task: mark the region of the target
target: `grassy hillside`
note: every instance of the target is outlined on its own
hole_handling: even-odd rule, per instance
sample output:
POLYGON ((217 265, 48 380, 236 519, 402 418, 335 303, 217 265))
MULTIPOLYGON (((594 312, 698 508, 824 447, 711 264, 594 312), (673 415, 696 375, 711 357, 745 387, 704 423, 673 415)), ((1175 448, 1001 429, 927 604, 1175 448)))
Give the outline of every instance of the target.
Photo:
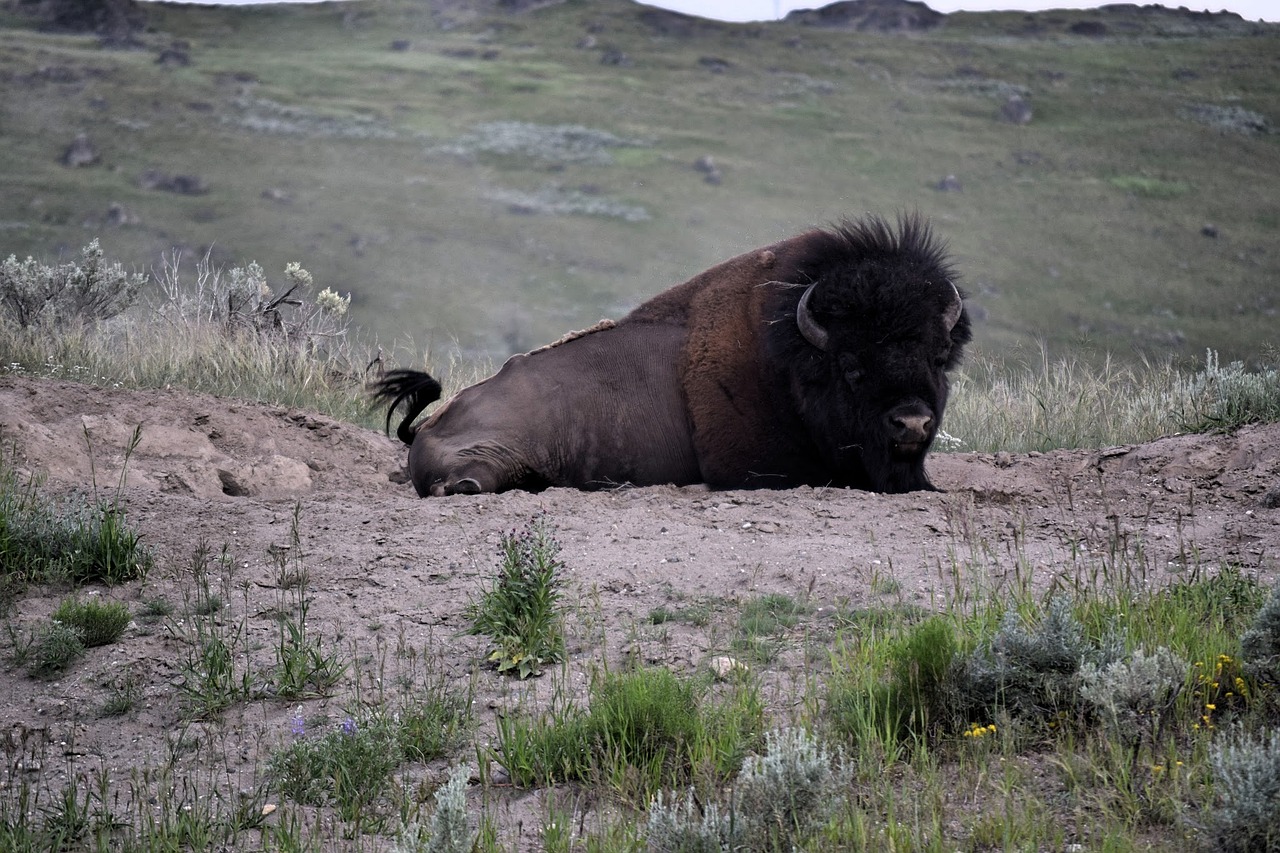
POLYGON ((720 259, 848 214, 918 209, 932 217, 955 251, 980 318, 979 345, 998 357, 1039 338, 1056 354, 1103 352, 1196 358, 1213 346, 1225 360, 1254 357, 1274 340, 1280 305, 1280 135, 1280 28, 1216 16, 1130 11, 955 15, 924 33, 872 33, 779 23, 742 25, 701 22, 619 0, 559 3, 520 13, 503 10, 518 5, 364 0, 311 6, 232 8, 147 5, 149 23, 134 49, 103 47, 95 36, 44 33, 28 18, 0 11, 0 254, 70 255, 97 235, 108 254, 147 269, 173 246, 229 264, 256 259, 277 279, 288 261, 303 260, 320 285, 354 293, 354 321, 386 341, 411 337, 416 348, 500 357, 625 310, 720 259), (59 159, 77 133, 86 133, 100 158, 94 165, 67 167, 59 159), (1001 121, 1001 105, 1015 93, 1031 104, 1029 124, 1001 121), (719 172, 716 184, 694 166, 706 156, 719 172), (959 191, 936 188, 954 174, 959 191))

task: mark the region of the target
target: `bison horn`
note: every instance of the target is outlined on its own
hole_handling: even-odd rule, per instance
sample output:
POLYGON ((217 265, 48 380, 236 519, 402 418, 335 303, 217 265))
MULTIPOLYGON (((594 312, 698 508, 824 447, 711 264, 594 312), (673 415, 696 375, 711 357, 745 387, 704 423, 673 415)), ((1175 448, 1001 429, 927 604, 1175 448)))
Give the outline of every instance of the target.
POLYGON ((816 282, 808 287, 799 300, 796 311, 796 321, 800 332, 807 342, 816 348, 824 352, 828 351, 828 333, 814 318, 808 307, 808 301, 815 286, 816 282))
POLYGON ((952 330, 958 321, 960 317, 963 307, 963 300, 958 290, 952 282, 948 281, 948 283, 952 288, 954 299, 948 306, 943 316, 944 324, 948 332, 952 330))

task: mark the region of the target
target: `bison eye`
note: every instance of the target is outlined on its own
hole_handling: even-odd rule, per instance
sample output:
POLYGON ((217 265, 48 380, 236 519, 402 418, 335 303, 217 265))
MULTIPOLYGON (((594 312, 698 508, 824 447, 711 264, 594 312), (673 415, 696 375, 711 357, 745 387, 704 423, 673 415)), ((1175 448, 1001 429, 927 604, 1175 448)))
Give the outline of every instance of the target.
POLYGON ((845 380, 851 385, 855 385, 861 382, 863 375, 863 371, 858 368, 853 368, 845 370, 845 380))

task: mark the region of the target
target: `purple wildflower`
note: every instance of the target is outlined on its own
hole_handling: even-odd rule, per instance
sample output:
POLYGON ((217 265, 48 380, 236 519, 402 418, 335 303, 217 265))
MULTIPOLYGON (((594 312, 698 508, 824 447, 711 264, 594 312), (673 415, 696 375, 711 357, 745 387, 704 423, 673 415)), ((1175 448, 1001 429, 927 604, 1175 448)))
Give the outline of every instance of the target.
POLYGON ((351 717, 346 717, 341 724, 341 730, 344 735, 349 736, 355 736, 357 729, 357 724, 351 717))

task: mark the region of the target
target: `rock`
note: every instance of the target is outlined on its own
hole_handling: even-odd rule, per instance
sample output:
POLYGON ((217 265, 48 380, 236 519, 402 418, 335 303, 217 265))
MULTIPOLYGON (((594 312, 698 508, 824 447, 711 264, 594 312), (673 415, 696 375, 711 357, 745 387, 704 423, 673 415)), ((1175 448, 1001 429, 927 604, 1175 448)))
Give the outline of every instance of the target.
POLYGON ((703 155, 694 162, 693 168, 704 175, 704 181, 710 184, 719 185, 722 180, 722 174, 710 155, 703 155))
POLYGON ((390 44, 390 48, 392 51, 403 52, 410 50, 412 46, 412 42, 407 39, 395 39, 390 44))
POLYGON ((964 189, 961 182, 954 174, 949 174, 934 185, 934 189, 940 192, 960 192, 964 189))
POLYGON ((158 170, 148 169, 139 177, 139 185, 144 189, 165 191, 189 195, 197 195, 206 193, 210 190, 201 177, 194 175, 169 175, 158 170))
POLYGON ((1093 20, 1084 20, 1073 23, 1068 29, 1071 34, 1092 37, 1101 37, 1107 35, 1107 28, 1105 24, 1099 21, 1093 20))
POLYGON ((117 202, 112 202, 108 208, 106 216, 106 223, 111 226, 116 227, 121 227, 141 224, 141 218, 127 210, 124 206, 117 202))
POLYGON ((191 64, 189 43, 183 40, 175 41, 169 46, 161 50, 155 63, 165 68, 186 67, 191 64))
POLYGON ((94 165, 99 162, 100 158, 99 152, 85 133, 78 133, 64 152, 61 158, 62 165, 69 167, 81 167, 94 165))
POLYGON ((746 674, 749 668, 744 664, 731 657, 721 655, 709 660, 708 665, 716 679, 724 681, 735 675, 746 674))
POLYGON ((714 73, 723 73, 731 68, 732 64, 728 61, 722 58, 713 56, 704 56, 699 58, 698 63, 700 66, 714 73))
POLYGON ((1216 239, 1219 235, 1219 231, 1216 225, 1211 223, 1207 223, 1202 226, 1200 233, 1206 237, 1216 239))
POLYGON ((1003 121, 1023 126, 1031 122, 1033 113, 1029 100, 1021 95, 1015 94, 1009 96, 1000 107, 1000 116, 1003 121))
POLYGON ((627 53, 615 48, 609 48, 603 51, 601 58, 601 64, 612 66, 625 67, 631 67, 633 64, 627 53))

